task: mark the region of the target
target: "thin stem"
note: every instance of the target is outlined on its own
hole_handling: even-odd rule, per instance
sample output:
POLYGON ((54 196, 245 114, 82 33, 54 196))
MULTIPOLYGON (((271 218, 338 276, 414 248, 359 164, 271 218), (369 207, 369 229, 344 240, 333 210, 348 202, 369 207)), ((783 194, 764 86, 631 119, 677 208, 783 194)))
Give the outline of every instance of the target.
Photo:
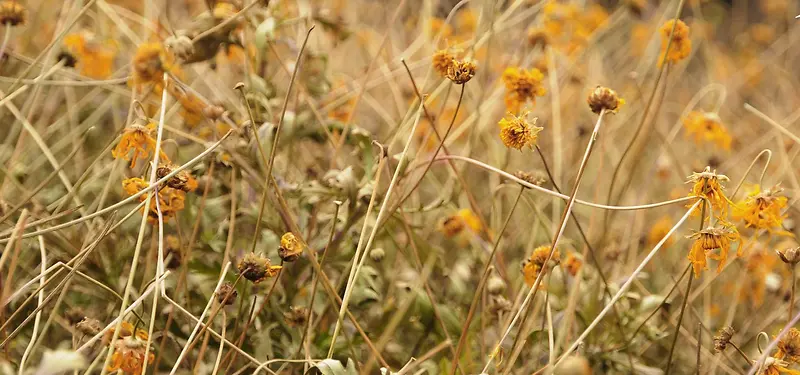
POLYGON ((610 311, 612 306, 620 299, 634 281, 638 275, 655 255, 658 251, 674 233, 688 218, 701 201, 696 201, 687 211, 684 215, 657 244, 633 272, 625 279, 627 280, 619 289, 615 295, 592 322, 567 350, 565 350, 560 359, 556 363, 554 367, 558 366, 560 362, 575 350, 595 327, 599 324, 600 320, 610 311))
POLYGON ((492 250, 485 264, 484 269, 478 283, 477 288, 474 292, 472 301, 465 321, 462 327, 461 334, 453 356, 451 367, 451 375, 456 373, 459 362, 459 356, 463 348, 466 341, 468 331, 487 279, 490 273, 492 261, 499 248, 500 241, 511 219, 525 189, 525 186, 520 186, 519 192, 516 197, 506 218, 499 232, 496 237, 492 250))
MULTIPOLYGON (((694 277, 694 272, 691 272, 687 283, 686 293, 679 313, 679 314, 673 339, 671 344, 666 366, 665 375, 669 375, 671 370, 672 358, 674 354, 675 345, 676 345, 686 307, 690 298, 691 288, 694 277)), ((698 230, 702 230, 704 226, 707 207, 706 201, 703 200, 698 230)))
POLYGON ((749 358, 737 345, 730 341, 729 342, 729 343, 739 354, 748 364, 752 363, 752 362, 749 358))
POLYGON ((788 316, 788 321, 790 321, 793 316, 793 311, 795 303, 796 276, 796 268, 794 264, 790 265, 791 269, 791 289, 790 302, 788 316))

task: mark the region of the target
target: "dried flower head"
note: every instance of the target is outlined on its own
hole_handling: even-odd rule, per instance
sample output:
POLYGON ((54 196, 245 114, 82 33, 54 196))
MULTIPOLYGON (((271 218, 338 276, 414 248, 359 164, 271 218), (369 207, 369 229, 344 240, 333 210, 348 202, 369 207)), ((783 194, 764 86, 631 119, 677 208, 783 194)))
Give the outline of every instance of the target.
POLYGON ((721 352, 725 350, 730 342, 735 331, 731 326, 726 326, 719 330, 718 334, 715 336, 713 338, 714 345, 716 352, 721 352))
MULTIPOLYGON (((119 335, 119 339, 113 343, 113 353, 107 371, 112 372, 121 370, 124 374, 141 374, 145 366, 153 363, 155 357, 152 349, 148 351, 147 359, 145 361, 145 352, 147 347, 148 333, 141 329, 137 329, 135 335, 131 334, 133 327, 129 322, 122 322, 123 328, 119 335)), ((113 334, 113 329, 106 332, 113 334)))
POLYGON ((668 63, 676 63, 688 57, 691 52, 692 43, 689 37, 689 28, 681 19, 673 19, 668 21, 660 28, 661 38, 661 52, 658 59, 659 67, 665 61, 668 63), (672 39, 669 38, 672 33, 672 39), (674 34, 672 31, 674 26, 674 34), (669 44, 669 52, 667 50, 669 44))
POLYGON ((791 327, 786 334, 781 337, 777 344, 778 349, 774 357, 790 362, 796 362, 800 361, 800 330, 791 327))
POLYGON ((276 276, 282 267, 280 266, 272 266, 269 259, 260 255, 253 253, 247 253, 242 259, 237 266, 237 269, 244 278, 256 284, 267 279, 268 278, 276 276))
POLYGON ((282 235, 280 242, 279 253, 280 258, 285 262, 292 262, 298 259, 304 250, 304 246, 298 238, 291 232, 287 232, 282 235))
MULTIPOLYGON (((776 375, 783 374, 796 375, 800 375, 800 371, 793 370, 786 368, 791 365, 789 362, 779 359, 775 357, 767 357, 763 363, 763 367, 760 371, 756 372, 756 375, 776 375)), ((753 364, 759 363, 757 360, 753 360, 753 364)))
POLYGON ((544 129, 536 126, 537 118, 534 118, 532 122, 527 121, 528 112, 518 116, 509 113, 504 118, 500 120, 498 124, 500 128, 500 137, 503 143, 507 147, 520 150, 524 147, 533 147, 538 139, 538 133, 544 129))
MULTIPOLYGON (((694 233, 687 237, 694 240, 688 258, 693 265, 694 273, 698 278, 704 269, 708 269, 707 262, 707 257, 718 261, 717 273, 721 272, 727 259, 731 247, 734 242, 741 242, 741 238, 735 227, 726 223, 722 222, 720 226, 710 227, 694 233), (712 253, 712 250, 719 250, 718 254, 712 253)), ((741 245, 739 250, 741 252, 741 245)))
POLYGON ((517 178, 533 185, 540 186, 544 185, 547 181, 547 177, 540 173, 535 172, 517 171, 513 175, 517 178))
POLYGON ((592 111, 597 114, 601 113, 602 111, 606 111, 615 113, 621 106, 625 104, 625 100, 619 97, 615 91, 607 87, 597 86, 590 94, 587 99, 587 103, 592 111))
MULTIPOLYGON (((131 160, 131 168, 135 167, 138 158, 147 158, 154 152, 156 145, 156 140, 151 136, 155 128, 155 123, 147 123, 145 124, 141 121, 136 121, 125 128, 119 142, 112 151, 112 157, 125 160, 131 160)), ((169 162, 167 155, 160 149, 160 154, 159 159, 163 162, 169 162)))
POLYGON ((721 182, 729 181, 728 177, 724 175, 716 173, 716 170, 712 171, 710 167, 706 167, 703 172, 696 172, 689 176, 687 183, 692 183, 692 189, 689 196, 703 197, 707 199, 714 210, 718 210, 721 215, 727 212, 727 208, 730 201, 724 194, 721 182))
POLYGON ((506 88, 505 103, 508 110, 513 113, 518 113, 522 105, 529 101, 535 106, 535 97, 545 96, 546 90, 542 82, 544 78, 543 74, 540 70, 535 68, 528 70, 521 69, 516 67, 509 67, 504 72, 502 76, 503 81, 506 88))
POLYGON ((229 282, 224 282, 215 293, 217 302, 223 305, 232 305, 235 301, 238 295, 238 291, 234 288, 233 284, 229 282))
POLYGON ((730 150, 732 138, 727 129, 722 123, 718 115, 712 112, 705 112, 691 111, 683 121, 683 125, 686 131, 686 136, 694 138, 695 143, 700 144, 707 142, 714 144, 726 151, 730 150))
POLYGON ((449 71, 455 60, 455 55, 446 49, 442 50, 439 50, 433 55, 432 60, 432 64, 434 69, 440 76, 445 77, 447 76, 449 71))
POLYGON ((293 306, 287 311, 283 313, 284 317, 287 323, 291 327, 301 327, 305 326, 308 316, 308 311, 305 307, 299 306, 293 306))
POLYGON ((468 82, 475 74, 477 70, 477 66, 475 62, 470 59, 466 59, 462 60, 453 60, 452 64, 448 68, 446 78, 457 84, 461 84, 462 85, 468 82))
MULTIPOLYGON (((186 192, 190 192, 197 189, 198 183, 196 179, 192 177, 191 173, 184 169, 179 171, 176 175, 167 180, 166 184, 168 187, 186 192)), ((178 166, 171 164, 161 164, 156 170, 156 175, 158 179, 164 178, 178 168, 178 166)))
POLYGON ((780 259, 785 263, 793 265, 800 262, 800 248, 798 247, 785 248, 787 249, 775 250, 780 259))
POLYGON ((185 61, 190 59, 195 52, 194 45, 189 37, 185 35, 174 35, 167 38, 164 43, 167 48, 177 57, 185 61))
MULTIPOLYGON (((185 194, 183 191, 167 187, 165 187, 158 190, 158 201, 151 199, 148 215, 148 221, 153 224, 158 223, 158 213, 160 208, 162 218, 166 221, 177 215, 178 212, 184 208, 185 194)), ((123 180, 122 182, 123 190, 129 195, 134 195, 150 186, 148 182, 141 178, 136 177, 123 180)), ((139 195, 139 199, 142 203, 147 199, 147 194, 139 195)))
POLYGON ((779 233, 784 234, 790 234, 780 229, 784 220, 787 216, 783 211, 787 208, 788 198, 782 195, 783 189, 778 184, 772 188, 761 191, 759 185, 755 185, 750 193, 741 201, 737 203, 734 207, 732 215, 734 219, 742 220, 748 228, 762 229, 772 232, 777 229, 779 233))
POLYGON ((182 248, 180 241, 178 237, 174 235, 169 235, 165 237, 165 244, 164 253, 165 261, 168 260, 166 264, 166 268, 172 270, 176 269, 182 265, 184 256, 182 248))
MULTIPOLYGON (((523 262, 522 270, 525 281, 528 286, 533 286, 538 275, 543 268, 544 269, 551 251, 551 247, 547 245, 543 245, 534 249, 530 257, 523 262)), ((560 253, 558 249, 555 249, 547 266, 549 268, 559 264, 560 262, 560 253)))
POLYGON ((85 317, 82 320, 75 324, 75 329, 79 332, 85 335, 89 336, 93 336, 99 333, 103 328, 101 322, 96 319, 85 317))
POLYGON ((27 12, 24 6, 16 0, 7 0, 0 2, 0 24, 12 26, 20 25, 25 23, 27 18, 27 12))

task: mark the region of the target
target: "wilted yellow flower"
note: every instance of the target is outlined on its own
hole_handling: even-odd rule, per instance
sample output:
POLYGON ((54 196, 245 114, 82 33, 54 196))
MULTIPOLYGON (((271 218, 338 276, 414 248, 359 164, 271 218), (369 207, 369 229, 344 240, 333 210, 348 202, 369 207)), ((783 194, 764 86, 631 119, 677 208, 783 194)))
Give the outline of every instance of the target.
POLYGON ((668 21, 660 28, 661 37, 661 52, 658 59, 659 67, 664 61, 666 55, 666 63, 676 63, 688 57, 691 52, 692 43, 689 37, 689 28, 684 22, 679 19, 673 19, 668 21), (674 26, 674 32, 670 41, 670 35, 674 26), (669 43, 669 51, 666 50, 669 43))
MULTIPOLYGON (((158 189, 157 200, 158 198, 158 207, 155 199, 151 199, 148 214, 148 222, 154 224, 158 222, 158 209, 160 208, 163 220, 166 221, 177 215, 178 212, 184 208, 185 195, 184 191, 165 186, 158 189)), ((136 177, 123 180, 122 185, 125 192, 129 195, 133 195, 148 187, 149 183, 141 178, 136 177)), ((148 198, 146 194, 139 196, 139 201, 143 202, 148 198)))
MULTIPOLYGON (((523 262, 522 270, 525 281, 528 286, 533 286, 538 275, 545 266, 547 259, 550 254, 551 248, 549 245, 543 245, 534 249, 530 257, 523 262)), ((557 248, 553 253, 553 254, 548 267, 554 266, 560 263, 560 253, 557 248)))
POLYGON ((733 214, 733 219, 742 220, 747 228, 764 229, 771 232, 776 229, 780 229, 782 225, 783 220, 787 215, 782 212, 787 206, 788 198, 782 195, 783 189, 778 185, 770 189, 761 191, 759 185, 755 185, 750 193, 741 201, 734 205, 733 214))
POLYGON ((703 197, 707 199, 714 210, 718 210, 721 215, 727 212, 727 208, 730 201, 724 194, 721 182, 729 181, 728 177, 724 175, 716 173, 716 170, 712 172, 710 167, 706 167, 703 172, 696 172, 689 176, 687 183, 692 183, 692 189, 689 196, 703 197))
MULTIPOLYGON (((145 366, 153 363, 155 357, 151 348, 145 361, 145 352, 147 347, 148 333, 141 329, 137 329, 135 336, 133 333, 133 325, 128 322, 122 322, 122 328, 118 340, 113 343, 113 353, 107 371, 113 372, 121 370, 125 374, 132 374, 137 375, 142 373, 145 366)), ((113 328, 107 331, 107 342, 110 338, 114 331, 113 328)))
POLYGON ((544 128, 536 126, 537 117, 531 123, 527 119, 528 112, 518 116, 509 113, 507 116, 500 120, 498 124, 500 128, 500 137, 505 146, 519 150, 526 146, 531 147, 536 143, 539 132, 544 128))
POLYGON ((285 262, 292 262, 296 260, 302 253, 304 249, 303 245, 297 237, 291 232, 287 232, 282 235, 280 242, 279 253, 280 258, 285 262))
POLYGON ((132 84, 141 84, 152 83, 159 88, 163 83, 163 73, 172 70, 174 62, 174 58, 164 47, 161 43, 144 43, 139 46, 133 58, 132 64, 133 70, 132 84))
POLYGON ((800 330, 791 327, 780 339, 777 344, 777 352, 775 353, 775 357, 789 362, 796 362, 800 361, 800 330))
POLYGON ((710 142, 727 151, 730 150, 732 138, 727 129, 722 123, 718 115, 712 112, 705 112, 691 111, 683 121, 683 125, 686 131, 686 137, 690 136, 694 138, 695 143, 700 144, 703 142, 710 142))
POLYGON ((722 222, 720 226, 710 227, 694 233, 687 237, 694 240, 688 258, 691 262, 696 276, 699 277, 703 269, 708 269, 707 262, 707 257, 718 261, 717 273, 721 271, 727 259, 727 258, 733 242, 741 242, 741 237, 734 227, 722 222), (719 249, 719 254, 710 253, 711 251, 719 249))
POLYGON ((275 277, 282 268, 282 266, 272 266, 269 258, 253 253, 247 253, 238 264, 237 268, 242 277, 256 284, 261 282, 271 277, 275 277))
POLYGON ((506 88, 505 101, 506 106, 509 111, 515 113, 519 112, 522 105, 529 101, 535 105, 535 97, 545 95, 546 91, 542 83, 544 76, 540 70, 535 68, 528 70, 521 69, 516 67, 509 67, 503 73, 502 78, 506 88))
MULTIPOLYGON (((112 151, 113 158, 120 158, 124 160, 131 160, 131 168, 136 167, 136 162, 139 157, 148 158, 155 149, 156 141, 151 134, 155 128, 155 123, 150 123, 143 125, 137 121, 124 129, 119 143, 112 151), (130 152, 133 150, 132 157, 130 152)), ((161 162, 168 163, 169 159, 163 151, 159 150, 160 154, 159 158, 161 162)))

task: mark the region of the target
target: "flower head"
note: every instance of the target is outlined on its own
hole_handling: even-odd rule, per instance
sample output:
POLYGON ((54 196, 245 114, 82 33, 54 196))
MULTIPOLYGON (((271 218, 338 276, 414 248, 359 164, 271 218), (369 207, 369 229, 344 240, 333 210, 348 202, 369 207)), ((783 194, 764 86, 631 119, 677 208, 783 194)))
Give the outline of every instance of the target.
POLYGON ((786 216, 782 211, 787 207, 788 199, 782 195, 783 189, 778 185, 770 189, 761 191, 759 185, 755 185, 752 191, 743 200, 734 205, 733 213, 733 218, 744 222, 747 228, 764 229, 771 232, 777 228, 781 228, 783 220, 786 216))
POLYGON ((716 352, 721 352, 725 350, 730 342, 735 331, 732 327, 728 326, 721 328, 717 335, 713 337, 714 346, 716 352))
POLYGON ((700 144, 704 142, 710 142, 727 151, 730 150, 732 138, 727 129, 722 123, 717 113, 692 111, 687 116, 683 121, 683 125, 686 131, 687 137, 692 136, 696 144, 700 144))
MULTIPOLYGON (((775 357, 767 357, 764 362, 763 370, 755 374, 758 375, 776 375, 783 374, 796 375, 800 375, 800 371, 792 370, 787 368, 790 364, 789 362, 781 360, 775 357)), ((758 362, 755 360, 754 364, 758 362)))
MULTIPOLYGON (((148 337, 148 333, 141 329, 136 329, 135 335, 133 325, 128 322, 122 322, 122 327, 121 331, 118 335, 119 339, 113 343, 111 362, 106 370, 112 372, 121 370, 124 374, 132 374, 137 375, 142 373, 145 366, 151 364, 154 360, 154 353, 150 349, 146 361, 145 354, 148 337)), ((106 332, 106 341, 108 342, 113 335, 114 329, 112 328, 106 332)))
POLYGON ((543 245, 534 249, 530 257, 523 262, 522 271, 525 281, 528 286, 533 286, 538 275, 545 266, 552 267, 560 263, 560 253, 558 249, 555 249, 549 263, 546 263, 551 251, 551 247, 547 245, 543 245))
POLYGON ((576 256, 574 252, 569 252, 564 262, 563 266, 571 276, 576 276, 578 272, 583 265, 583 261, 577 256, 576 256))
POLYGON ((457 235, 464 231, 464 229, 470 229, 472 232, 477 233, 481 231, 481 225, 480 221, 474 213, 469 209, 460 209, 455 215, 447 216, 441 223, 439 229, 445 236, 449 238, 457 235))
POLYGON ((689 196, 702 197, 708 199, 711 205, 714 210, 719 210, 721 215, 727 211, 728 204, 730 203, 729 199, 725 196, 721 182, 729 181, 728 177, 724 175, 715 173, 717 171, 712 171, 710 167, 706 167, 703 172, 696 172, 689 176, 687 183, 692 183, 692 189, 689 196))
POLYGON ((93 34, 86 32, 68 34, 64 38, 64 45, 67 55, 72 57, 75 61, 71 64, 77 68, 82 75, 92 78, 99 79, 104 79, 109 77, 112 73, 113 63, 116 56, 116 49, 113 43, 108 41, 103 42, 97 39, 93 34))
MULTIPOLYGON (((135 168, 137 159, 141 157, 148 158, 155 149, 156 141, 151 135, 155 128, 155 123, 149 123, 144 125, 140 122, 135 122, 125 128, 122 135, 119 143, 112 151, 113 158, 120 158, 124 160, 131 160, 131 168, 135 168), (131 150, 133 152, 131 157, 131 150)), ((169 162, 169 159, 163 151, 160 150, 160 160, 163 162, 169 162)))
MULTIPOLYGON (((153 224, 158 223, 158 211, 160 208, 162 220, 166 221, 177 215, 178 212, 184 208, 185 194, 182 190, 174 189, 167 186, 159 189, 157 195, 157 201, 151 198, 148 214, 148 221, 153 224)), ((141 178, 136 177, 127 179, 122 182, 123 189, 127 194, 132 195, 136 194, 149 186, 148 182, 141 178)), ((138 197, 141 202, 146 201, 147 195, 144 194, 138 197)))
POLYGON ((777 344, 778 351, 774 354, 776 358, 784 360, 788 362, 796 362, 800 361, 800 330, 791 327, 786 334, 781 337, 777 344))
POLYGON ((688 57, 691 51, 692 44, 689 35, 689 28, 681 19, 673 19, 668 21, 660 28, 661 40, 661 52, 658 59, 659 67, 665 61, 668 63, 676 63, 688 57), (672 33, 672 39, 669 38, 672 33), (674 26, 674 34, 672 31, 674 26), (669 52, 667 50, 669 44, 669 52))
POLYGON ((693 265, 694 273, 698 278, 704 269, 708 269, 707 262, 707 257, 718 261, 717 273, 722 271, 733 242, 741 242, 741 237, 734 227, 723 222, 721 226, 709 227, 693 234, 687 237, 694 240, 688 258, 693 265), (718 254, 712 253, 712 250, 719 250, 718 254))
POLYGON ((587 102, 592 112, 598 114, 602 111, 606 111, 615 113, 621 106, 625 104, 625 100, 619 97, 615 91, 606 87, 597 86, 587 98, 587 102))
POLYGON ((0 2, 0 24, 14 26, 20 25, 25 23, 27 18, 27 12, 24 6, 16 0, 6 0, 0 2))
POLYGON ((468 82, 475 74, 477 70, 477 65, 472 59, 464 59, 462 60, 453 60, 451 64, 448 67, 446 78, 457 84, 461 84, 462 85, 468 82))
MULTIPOLYGON (((168 187, 186 192, 190 192, 196 190, 198 186, 197 180, 193 177, 189 171, 184 169, 179 171, 176 175, 167 180, 166 184, 168 187)), ((156 170, 156 176, 160 179, 165 177, 179 167, 172 164, 161 164, 156 170)))
POLYGON ((262 282, 268 278, 276 276, 282 266, 272 266, 269 259, 260 255, 253 253, 247 253, 238 264, 237 268, 242 276, 246 279, 256 284, 262 282))
POLYGON ((455 60, 455 56, 447 49, 442 49, 444 50, 439 50, 433 55, 432 60, 432 64, 435 71, 442 77, 446 77, 450 68, 453 64, 455 60))
POLYGON ((296 260, 302 253, 304 249, 303 245, 297 237, 291 232, 287 232, 282 235, 280 242, 279 253, 280 258, 285 262, 292 262, 296 260))
POLYGON ((538 133, 544 128, 536 126, 537 117, 531 123, 527 119, 527 113, 517 116, 509 113, 507 116, 500 120, 498 124, 500 128, 500 137, 503 143, 507 147, 520 150, 524 147, 533 147, 538 138, 538 133))
POLYGON ((521 69, 516 67, 509 67, 503 73, 502 78, 506 88, 505 103, 508 110, 515 113, 519 111, 522 105, 529 101, 535 105, 535 98, 540 97, 545 95, 546 91, 542 83, 544 76, 540 70, 535 68, 528 70, 521 69))
POLYGON ((164 72, 170 71, 174 63, 174 57, 168 53, 161 43, 144 43, 138 47, 132 61, 133 71, 132 83, 139 84, 153 83, 157 86, 162 85, 163 76, 164 72))

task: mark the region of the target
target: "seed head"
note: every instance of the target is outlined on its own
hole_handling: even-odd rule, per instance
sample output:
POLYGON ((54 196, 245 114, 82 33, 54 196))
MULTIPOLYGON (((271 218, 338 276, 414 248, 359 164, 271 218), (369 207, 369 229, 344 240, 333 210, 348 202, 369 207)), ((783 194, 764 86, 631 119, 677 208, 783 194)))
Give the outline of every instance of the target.
POLYGON ((446 77, 452 81, 457 84, 465 84, 476 74, 477 66, 474 61, 467 59, 464 60, 453 60, 452 64, 448 68, 446 77))
POLYGON ((540 173, 522 171, 518 171, 513 174, 517 178, 524 181, 537 186, 542 186, 548 179, 540 173))
POLYGON ((776 252, 780 258, 783 262, 792 265, 797 264, 800 260, 800 248, 796 247, 792 247, 794 248, 789 248, 780 250, 776 250, 776 252))
POLYGON ((714 345, 716 351, 721 352, 725 350, 731 339, 735 331, 732 327, 728 326, 721 328, 717 335, 713 337, 714 345))
POLYGON ((296 260, 302 253, 304 248, 303 244, 300 242, 292 232, 286 232, 281 238, 280 242, 279 253, 280 258, 285 262, 292 262, 296 260))
POLYGON ((778 350, 775 355, 775 357, 790 362, 796 362, 800 361, 800 330, 791 327, 788 332, 778 341, 777 346, 778 350))
POLYGON ((218 302, 223 305, 232 305, 235 301, 235 300, 238 295, 238 293, 234 287, 230 282, 224 282, 219 288, 216 292, 216 297, 218 302))
POLYGON ((599 114, 603 110, 616 113, 619 107, 625 104, 624 99, 621 99, 615 91, 609 88, 601 86, 597 86, 587 98, 587 102, 592 112, 599 114))
POLYGON ((294 327, 300 327, 304 326, 307 320, 308 315, 308 311, 306 308, 298 306, 293 306, 288 311, 284 312, 284 317, 286 321, 289 326, 294 327))
POLYGON ((191 40, 188 36, 184 35, 175 36, 171 36, 166 39, 164 43, 167 48, 177 57, 183 60, 187 60, 191 58, 194 53, 194 46, 191 40))
MULTIPOLYGON (((187 192, 194 191, 197 187, 197 182, 186 169, 180 171, 166 182, 167 186, 171 188, 181 190, 187 192)), ((156 176, 160 179, 165 177, 174 171, 177 167, 176 165, 168 164, 161 164, 156 171, 156 176)))
POLYGON ((96 319, 84 317, 81 321, 74 325, 76 329, 83 334, 89 336, 93 336, 100 332, 103 328, 101 323, 96 319))
POLYGON ((239 263, 237 267, 242 277, 256 284, 267 279, 267 278, 275 276, 282 267, 280 266, 272 266, 269 259, 260 255, 253 253, 247 253, 239 263))

